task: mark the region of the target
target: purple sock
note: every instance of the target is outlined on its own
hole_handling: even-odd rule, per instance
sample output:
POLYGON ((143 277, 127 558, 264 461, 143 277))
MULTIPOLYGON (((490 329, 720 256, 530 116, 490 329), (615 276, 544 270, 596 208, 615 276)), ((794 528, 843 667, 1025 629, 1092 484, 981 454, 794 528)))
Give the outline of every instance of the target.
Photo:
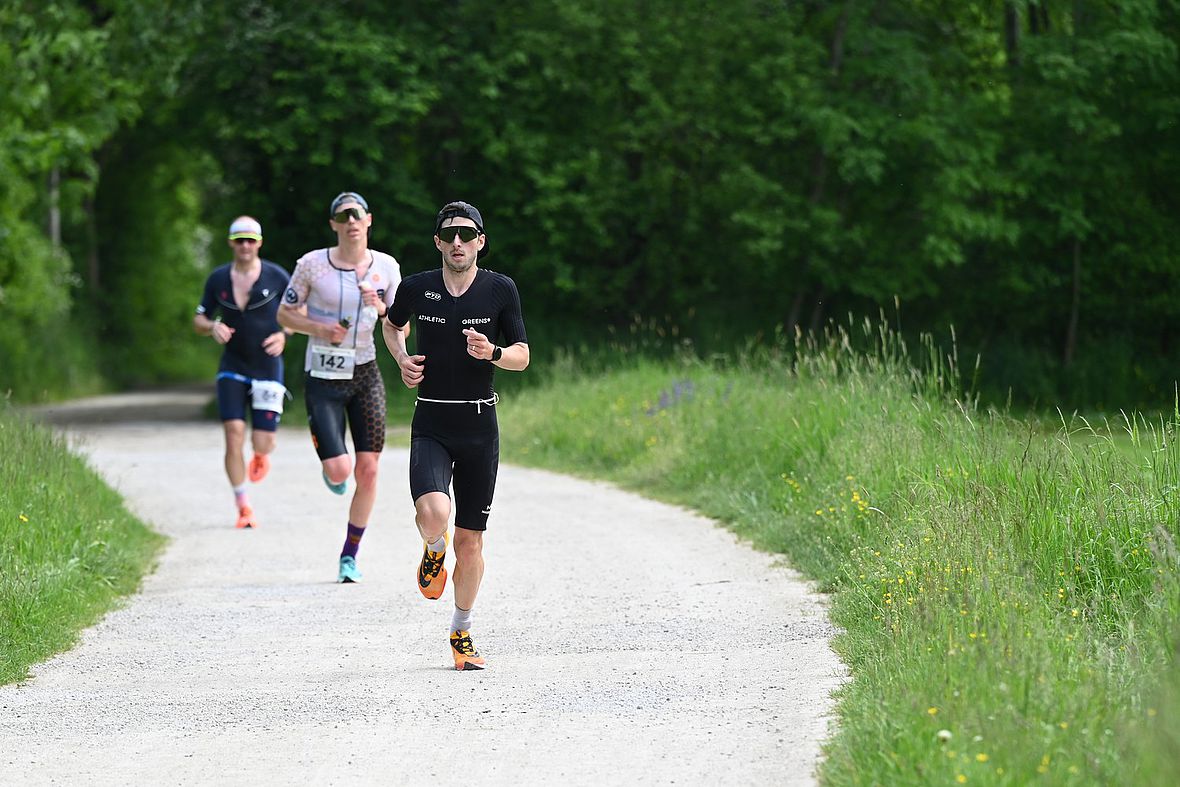
POLYGON ((365 527, 358 527, 349 521, 348 526, 347 535, 341 556, 355 557, 359 548, 361 539, 365 531, 365 527))

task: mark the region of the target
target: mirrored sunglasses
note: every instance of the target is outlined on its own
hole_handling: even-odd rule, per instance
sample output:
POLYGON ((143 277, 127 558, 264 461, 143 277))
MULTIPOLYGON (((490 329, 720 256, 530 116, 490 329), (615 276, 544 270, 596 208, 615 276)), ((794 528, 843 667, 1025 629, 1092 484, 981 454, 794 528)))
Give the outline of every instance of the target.
POLYGON ((477 228, 473 227, 459 225, 461 226, 450 226, 442 228, 438 231, 437 236, 445 243, 452 243, 457 235, 464 242, 470 242, 474 240, 481 234, 477 228))
POLYGON ((362 220, 366 214, 364 210, 360 208, 353 207, 341 210, 333 215, 333 220, 337 223, 343 224, 348 222, 350 218, 354 219, 358 221, 362 220))

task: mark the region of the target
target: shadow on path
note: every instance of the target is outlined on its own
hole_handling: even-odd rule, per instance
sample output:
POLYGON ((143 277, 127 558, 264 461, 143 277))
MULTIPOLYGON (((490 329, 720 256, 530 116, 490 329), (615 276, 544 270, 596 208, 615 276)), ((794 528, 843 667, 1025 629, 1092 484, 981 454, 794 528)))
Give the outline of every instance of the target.
POLYGON ((56 426, 87 426, 109 424, 146 422, 188 422, 210 420, 205 410, 215 397, 215 389, 208 383, 193 383, 159 389, 104 395, 44 405, 23 408, 22 412, 39 421, 56 426))

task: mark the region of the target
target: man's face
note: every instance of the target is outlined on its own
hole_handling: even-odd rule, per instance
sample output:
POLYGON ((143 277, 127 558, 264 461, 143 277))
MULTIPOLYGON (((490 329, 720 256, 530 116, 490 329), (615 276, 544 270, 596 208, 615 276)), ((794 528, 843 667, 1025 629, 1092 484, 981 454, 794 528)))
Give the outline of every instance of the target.
POLYGON ((365 208, 354 201, 344 203, 337 207, 336 212, 330 219, 330 225, 337 234, 341 243, 348 241, 354 242, 367 241, 368 231, 372 221, 372 217, 365 208))
POLYGON ((262 240, 257 240, 246 238, 230 239, 228 243, 233 251, 235 262, 242 264, 251 263, 257 259, 259 250, 262 244, 262 240))
POLYGON ((444 266, 455 273, 465 273, 476 263, 479 250, 483 248, 487 238, 476 228, 475 222, 465 217, 454 217, 444 221, 434 239, 436 247, 440 250, 444 266), (465 235, 470 240, 463 240, 465 235))

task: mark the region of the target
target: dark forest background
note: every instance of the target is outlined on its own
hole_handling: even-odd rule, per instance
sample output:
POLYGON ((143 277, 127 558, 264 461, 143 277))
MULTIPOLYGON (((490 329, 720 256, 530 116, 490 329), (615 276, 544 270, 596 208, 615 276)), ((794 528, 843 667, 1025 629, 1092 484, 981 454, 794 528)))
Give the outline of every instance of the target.
POLYGON ((638 331, 680 351, 733 354, 772 337, 868 317, 951 344, 983 395, 1045 407, 1171 408, 1179 369, 1180 249, 1175 241, 1180 171, 1180 3, 1169 0, 892 0, 825 2, 606 0, 285 3, 241 0, 91 2, 0 1, 0 389, 23 401, 209 377, 218 355, 188 327, 206 274, 229 257, 223 235, 234 215, 252 213, 265 227, 264 256, 290 269, 301 252, 332 243, 326 216, 330 198, 345 188, 364 193, 375 216, 372 245, 397 256, 406 274, 439 264, 430 238, 435 210, 445 201, 465 198, 483 211, 493 252, 485 265, 513 276, 521 291, 535 361, 567 347, 597 348, 638 331))

